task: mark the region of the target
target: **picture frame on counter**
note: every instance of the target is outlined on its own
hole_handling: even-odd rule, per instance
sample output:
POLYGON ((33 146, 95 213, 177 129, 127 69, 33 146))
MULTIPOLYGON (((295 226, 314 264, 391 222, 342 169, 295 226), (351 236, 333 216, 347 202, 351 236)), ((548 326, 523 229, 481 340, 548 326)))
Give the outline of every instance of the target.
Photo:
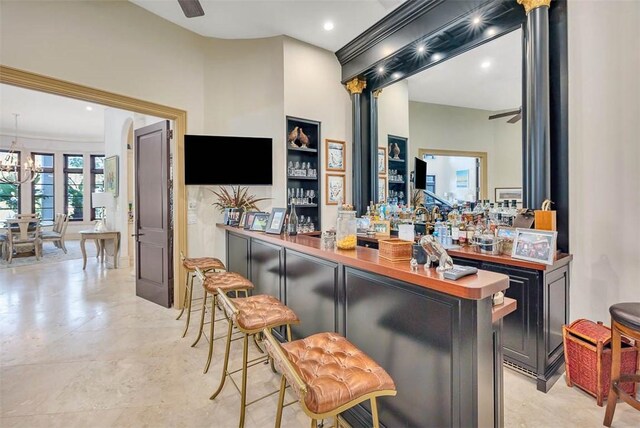
POLYGON ((390 236, 391 232, 391 230, 390 221, 386 221, 380 220, 378 221, 372 221, 371 224, 375 233, 376 238, 377 237, 386 237, 390 236))
POLYGON ((242 215, 241 216, 240 221, 238 225, 239 228, 244 228, 244 227, 246 223, 246 211, 243 211, 242 215))
POLYGON ((247 211, 245 218, 245 222, 243 226, 244 231, 245 230, 250 230, 251 227, 253 223, 254 216, 258 213, 261 213, 258 211, 247 211))
POLYGON ((553 265, 556 253, 557 231, 550 231, 542 230, 517 228, 515 234, 511 256, 515 259, 525 260, 549 265, 553 265))
POLYGON ((522 203, 523 197, 523 191, 522 187, 495 187, 495 203, 501 202, 510 201, 515 199, 517 203, 522 203))
POLYGON ((385 147, 378 147, 378 153, 377 157, 378 163, 378 173, 381 174, 386 174, 387 172, 387 148, 385 147))
POLYGON ((265 232, 267 228, 268 222, 270 215, 269 213, 258 212, 254 215, 250 230, 255 231, 265 232))
POLYGON ((286 213, 286 208, 273 208, 269 216, 267 223, 267 227, 265 232, 271 234, 281 234, 283 229, 284 221, 286 213))
POLYGON ((238 226, 240 222, 244 209, 242 208, 228 208, 226 209, 225 210, 225 224, 229 225, 230 226, 238 226))
POLYGON ((326 191, 326 205, 338 205, 339 202, 345 202, 345 176, 343 175, 326 173, 326 179, 325 177, 326 185, 325 187, 326 191))
POLYGON ((326 171, 337 171, 346 172, 346 142, 344 141, 329 139, 325 139, 325 156, 327 160, 326 171))

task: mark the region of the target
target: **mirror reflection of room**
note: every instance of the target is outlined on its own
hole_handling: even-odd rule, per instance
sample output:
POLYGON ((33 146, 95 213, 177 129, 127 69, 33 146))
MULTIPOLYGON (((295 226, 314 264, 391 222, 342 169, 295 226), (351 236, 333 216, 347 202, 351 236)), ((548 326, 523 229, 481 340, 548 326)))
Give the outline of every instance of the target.
POLYGON ((397 198, 400 192, 410 196, 412 192, 410 176, 414 168, 414 156, 427 162, 426 191, 420 200, 428 207, 435 205, 445 208, 486 201, 498 204, 515 199, 521 207, 522 171, 522 123, 520 114, 522 101, 522 32, 517 30, 474 49, 447 60, 387 87, 378 96, 378 147, 388 152, 386 169, 379 165, 380 185, 387 183, 387 190, 378 189, 378 196, 391 203, 416 206, 417 197, 397 198), (393 160, 394 142, 399 139, 406 140, 406 147, 402 148, 399 157, 407 162, 401 165, 393 160), (406 172, 408 177, 403 184, 397 184, 398 170, 406 172))

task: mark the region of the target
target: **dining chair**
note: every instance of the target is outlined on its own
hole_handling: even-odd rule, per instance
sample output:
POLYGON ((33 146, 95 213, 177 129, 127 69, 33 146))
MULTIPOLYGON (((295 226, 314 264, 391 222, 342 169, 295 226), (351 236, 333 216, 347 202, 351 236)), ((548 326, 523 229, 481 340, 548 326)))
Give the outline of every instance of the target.
POLYGON ((43 242, 48 241, 53 242, 56 247, 62 249, 66 255, 67 251, 65 244, 65 236, 67 227, 69 220, 69 216, 63 213, 58 213, 55 217, 53 228, 53 230, 49 231, 42 231, 40 236, 43 242))
POLYGON ((35 250, 36 260, 40 260, 41 250, 40 225, 38 218, 26 217, 28 218, 17 219, 8 224, 8 230, 7 259, 10 264, 14 254, 19 248, 30 247, 35 250))

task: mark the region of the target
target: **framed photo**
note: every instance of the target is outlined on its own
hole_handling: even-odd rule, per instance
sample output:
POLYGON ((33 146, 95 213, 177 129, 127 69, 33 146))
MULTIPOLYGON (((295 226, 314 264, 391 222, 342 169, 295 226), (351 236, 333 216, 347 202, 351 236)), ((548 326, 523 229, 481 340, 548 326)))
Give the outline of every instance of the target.
POLYGON ((387 192, 387 178, 385 177, 380 177, 379 175, 378 180, 378 202, 382 202, 386 201, 387 197, 386 198, 387 192))
POLYGON ((376 237, 385 236, 390 236, 391 230, 389 221, 372 221, 371 223, 376 234, 376 237))
POLYGON ((259 231, 263 232, 266 231, 269 218, 271 214, 267 213, 259 212, 254 215, 250 230, 253 231, 259 231))
POLYGON ((457 170, 456 173, 456 187, 459 188, 468 188, 469 186, 469 169, 464 169, 466 170, 457 170))
POLYGON ((325 154, 327 161, 326 171, 339 171, 346 172, 346 142, 337 140, 325 139, 325 154))
POLYGON ((523 195, 523 191, 521 187, 510 187, 508 188, 495 188, 495 203, 499 202, 510 201, 515 199, 518 203, 522 202, 523 195))
POLYGON ((227 220, 226 224, 227 224, 231 226, 238 226, 240 222, 241 217, 244 211, 244 209, 240 208, 229 208, 227 213, 227 220))
POLYGON ((119 166, 118 157, 119 156, 115 155, 110 157, 105 158, 104 163, 104 192, 108 192, 112 193, 114 197, 118 197, 119 181, 119 176, 118 178, 119 170, 119 166))
POLYGON ((513 244, 512 255, 513 258, 525 260, 549 265, 553 265, 556 249, 557 231, 550 231, 531 229, 525 229, 517 228, 513 244))
POLYGON ((246 213, 247 212, 243 211, 241 216, 240 221, 238 225, 239 228, 244 228, 246 223, 246 213))
POLYGON ((284 220, 286 212, 286 208, 273 208, 270 215, 268 219, 266 233, 275 234, 281 234, 284 223, 284 220))
POLYGON ((378 157, 377 155, 378 162, 377 160, 378 166, 378 173, 381 174, 386 174, 387 172, 387 148, 385 147, 378 147, 378 157))
POLYGON ((245 230, 249 230, 252 226, 255 214, 260 213, 259 211, 249 211, 246 213, 245 222, 243 227, 245 230))
POLYGON ((345 202, 345 175, 332 174, 326 173, 326 205, 337 205, 340 201, 345 202))

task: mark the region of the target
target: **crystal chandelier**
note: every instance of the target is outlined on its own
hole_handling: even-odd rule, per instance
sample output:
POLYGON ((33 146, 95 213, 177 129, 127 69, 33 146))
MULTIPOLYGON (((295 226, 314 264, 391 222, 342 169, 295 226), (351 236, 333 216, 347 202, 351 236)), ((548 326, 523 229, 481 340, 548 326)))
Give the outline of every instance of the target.
POLYGON ((18 118, 19 114, 13 113, 15 120, 15 138, 12 142, 10 149, 6 155, 0 158, 0 183, 13 184, 20 184, 34 181, 38 175, 42 171, 42 167, 36 165, 32 157, 29 155, 21 167, 18 161, 19 157, 18 144, 18 118))

